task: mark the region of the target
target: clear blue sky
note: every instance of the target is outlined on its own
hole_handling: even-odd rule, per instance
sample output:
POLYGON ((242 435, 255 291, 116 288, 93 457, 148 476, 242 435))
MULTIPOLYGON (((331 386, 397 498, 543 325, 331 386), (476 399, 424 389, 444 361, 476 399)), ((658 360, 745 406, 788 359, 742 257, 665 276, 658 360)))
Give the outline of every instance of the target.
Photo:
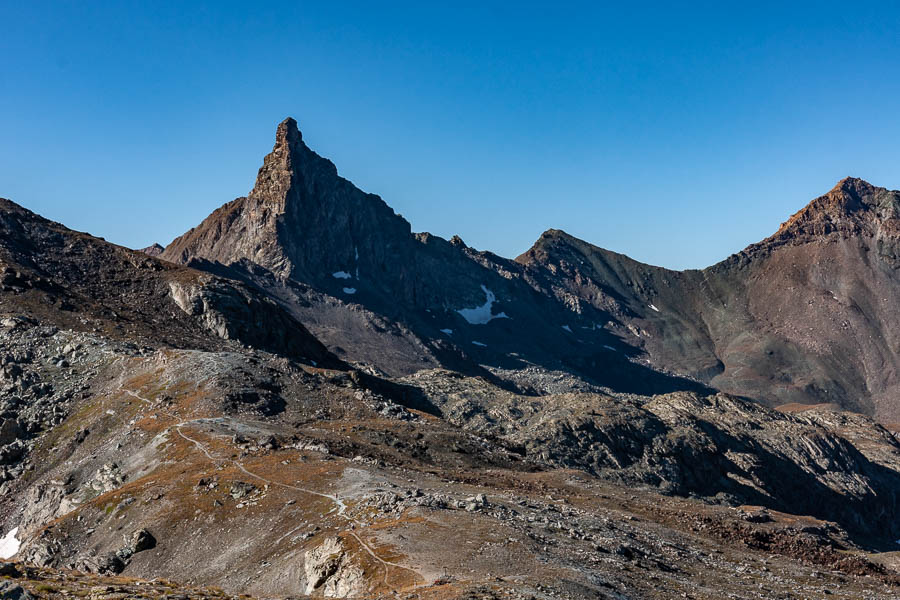
POLYGON ((848 174, 889 188, 900 188, 900 4, 748 3, 736 10, 725 3, 571 3, 405 3, 386 8, 370 3, 307 2, 215 3, 0 1, 0 194, 69 226, 132 247, 171 240, 226 201, 249 192, 264 154, 271 149, 276 124, 294 115, 310 147, 334 161, 341 173, 365 190, 379 194, 418 231, 460 236, 470 245, 512 257, 527 249, 543 230, 553 227, 650 263, 676 268, 704 267, 775 231, 785 218, 848 174))

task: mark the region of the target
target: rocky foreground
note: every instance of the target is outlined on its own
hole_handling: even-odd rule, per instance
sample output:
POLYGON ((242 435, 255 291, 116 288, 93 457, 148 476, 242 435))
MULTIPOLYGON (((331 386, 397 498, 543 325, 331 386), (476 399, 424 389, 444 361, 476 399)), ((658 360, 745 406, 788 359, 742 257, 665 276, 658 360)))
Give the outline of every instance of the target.
MULTIPOLYGON (((96 336, 19 322, 0 331, 17 375, 7 379, 27 396, 40 380, 43 409, 21 419, 42 425, 14 442, 22 451, 5 459, 10 477, 2 487, 4 511, 22 543, 15 559, 42 568, 36 585, 88 591, 99 598, 159 589, 132 581, 129 588, 67 571, 151 579, 162 576, 186 587, 213 586, 230 595, 435 598, 887 598, 900 591, 891 543, 894 510, 882 474, 895 472, 900 448, 893 436, 864 417, 820 408, 792 416, 733 399, 676 395, 641 399, 594 391, 532 395, 498 389, 485 379, 434 371, 393 383, 361 372, 322 369, 258 351, 226 352, 138 348, 96 336), (734 439, 744 439, 740 449, 715 446, 734 439)), ((556 374, 532 372, 529 381, 560 385, 556 374)), ((178 589, 172 595, 210 594, 178 589)))

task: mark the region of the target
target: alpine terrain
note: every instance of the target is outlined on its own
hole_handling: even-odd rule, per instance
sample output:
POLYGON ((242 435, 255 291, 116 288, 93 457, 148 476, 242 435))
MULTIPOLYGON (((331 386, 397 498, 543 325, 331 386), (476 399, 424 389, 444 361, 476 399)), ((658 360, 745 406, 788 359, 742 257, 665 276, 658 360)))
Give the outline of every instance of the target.
POLYGON ((900 598, 900 193, 849 177, 790 217, 772 236, 704 270, 674 271, 647 265, 555 230, 547 230, 526 253, 512 260, 413 229, 378 196, 361 191, 305 144, 295 120, 282 121, 250 193, 225 204, 169 245, 130 250, 45 219, 8 200, 0 200, 0 530, 0 595, 4 598, 273 598, 534 599, 900 598))

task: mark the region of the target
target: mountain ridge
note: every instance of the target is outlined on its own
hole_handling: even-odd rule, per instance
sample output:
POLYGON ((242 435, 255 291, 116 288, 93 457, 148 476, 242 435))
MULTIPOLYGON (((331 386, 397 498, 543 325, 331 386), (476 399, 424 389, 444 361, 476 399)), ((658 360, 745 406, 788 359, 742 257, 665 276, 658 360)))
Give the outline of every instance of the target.
POLYGON ((781 289, 809 286, 807 276, 786 265, 788 252, 809 254, 797 259, 815 269, 815 261, 841 261, 853 295, 867 293, 854 274, 868 267, 873 280, 892 288, 899 283, 856 251, 832 256, 828 247, 837 240, 854 247, 871 243, 881 264, 892 265, 900 255, 897 218, 900 194, 848 177, 793 215, 770 236, 704 269, 679 271, 650 266, 618 253, 602 249, 559 230, 546 230, 529 250, 512 260, 469 248, 458 237, 450 241, 425 233, 418 234, 379 197, 365 193, 337 174, 334 164, 307 148, 293 118, 279 124, 273 151, 264 159, 253 192, 216 210, 203 223, 169 245, 161 257, 189 264, 197 259, 220 262, 227 270, 246 260, 271 272, 275 279, 255 281, 273 294, 282 294, 283 305, 333 347, 349 351, 348 358, 399 375, 434 366, 475 371, 481 368, 520 368, 529 364, 568 371, 614 389, 649 391, 642 382, 657 378, 658 391, 710 387, 770 404, 833 402, 890 420, 900 419, 900 408, 887 400, 895 387, 893 375, 858 377, 885 359, 900 372, 900 357, 881 331, 867 350, 845 348, 847 342, 829 331, 842 322, 867 331, 893 316, 891 307, 880 307, 877 321, 833 306, 813 318, 823 330, 806 334, 791 323, 809 318, 787 297, 782 304, 764 301, 758 291, 778 279, 781 289), (475 323, 460 318, 481 305, 504 316, 475 323), (385 337, 370 325, 380 319, 399 324, 402 334, 385 337), (835 358, 838 349, 865 356, 852 369, 835 358), (311 299, 303 285, 336 300, 311 299), (375 350, 380 347, 394 348, 388 355, 375 350))

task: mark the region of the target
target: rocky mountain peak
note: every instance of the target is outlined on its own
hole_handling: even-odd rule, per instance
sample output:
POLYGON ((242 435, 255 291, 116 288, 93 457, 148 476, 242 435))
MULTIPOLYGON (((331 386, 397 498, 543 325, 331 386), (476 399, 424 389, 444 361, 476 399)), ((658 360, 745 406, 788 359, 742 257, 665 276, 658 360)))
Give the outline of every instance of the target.
POLYGON ((877 188, 864 180, 852 177, 846 177, 841 180, 826 194, 812 201, 808 206, 810 213, 815 212, 823 213, 836 218, 849 216, 857 212, 865 210, 870 207, 868 199, 884 188, 877 188))
POLYGON ((150 256, 157 257, 161 255, 164 250, 164 247, 157 243, 155 243, 147 247, 140 249, 139 251, 150 256))
POLYGON ((295 119, 287 118, 278 125, 273 150, 264 159, 253 189, 246 198, 239 198, 213 212, 203 223, 172 242, 162 255, 165 259, 185 263, 195 259, 202 259, 229 265, 246 259, 263 267, 279 277, 340 284, 339 289, 360 289, 334 277, 333 273, 384 272, 398 248, 413 241, 409 224, 376 195, 364 192, 339 175, 334 164, 305 145, 295 119))
POLYGON ((576 239, 564 231, 559 229, 552 228, 548 229, 541 234, 539 241, 546 241, 558 239, 576 239))
POLYGON ((788 240, 805 241, 839 231, 845 234, 875 233, 876 230, 883 231, 886 224, 889 229, 893 229, 892 223, 900 214, 900 193, 875 186, 859 178, 847 177, 838 182, 829 192, 813 200, 809 204, 789 218, 769 240, 779 242, 788 240))
POLYGON ((262 196, 263 200, 283 201, 297 170, 302 169, 304 161, 311 152, 305 145, 295 119, 288 117, 278 125, 272 152, 265 157, 263 165, 259 171, 254 189, 249 196, 262 196))
POLYGON ((548 261, 566 257, 574 252, 579 253, 585 253, 590 251, 589 249, 594 247, 562 230, 552 228, 543 232, 530 249, 519 256, 515 259, 519 264, 544 263, 548 261))
POLYGON ((879 188, 862 179, 849 176, 839 180, 828 194, 835 194, 837 193, 854 196, 858 198, 869 195, 882 188, 879 188))

